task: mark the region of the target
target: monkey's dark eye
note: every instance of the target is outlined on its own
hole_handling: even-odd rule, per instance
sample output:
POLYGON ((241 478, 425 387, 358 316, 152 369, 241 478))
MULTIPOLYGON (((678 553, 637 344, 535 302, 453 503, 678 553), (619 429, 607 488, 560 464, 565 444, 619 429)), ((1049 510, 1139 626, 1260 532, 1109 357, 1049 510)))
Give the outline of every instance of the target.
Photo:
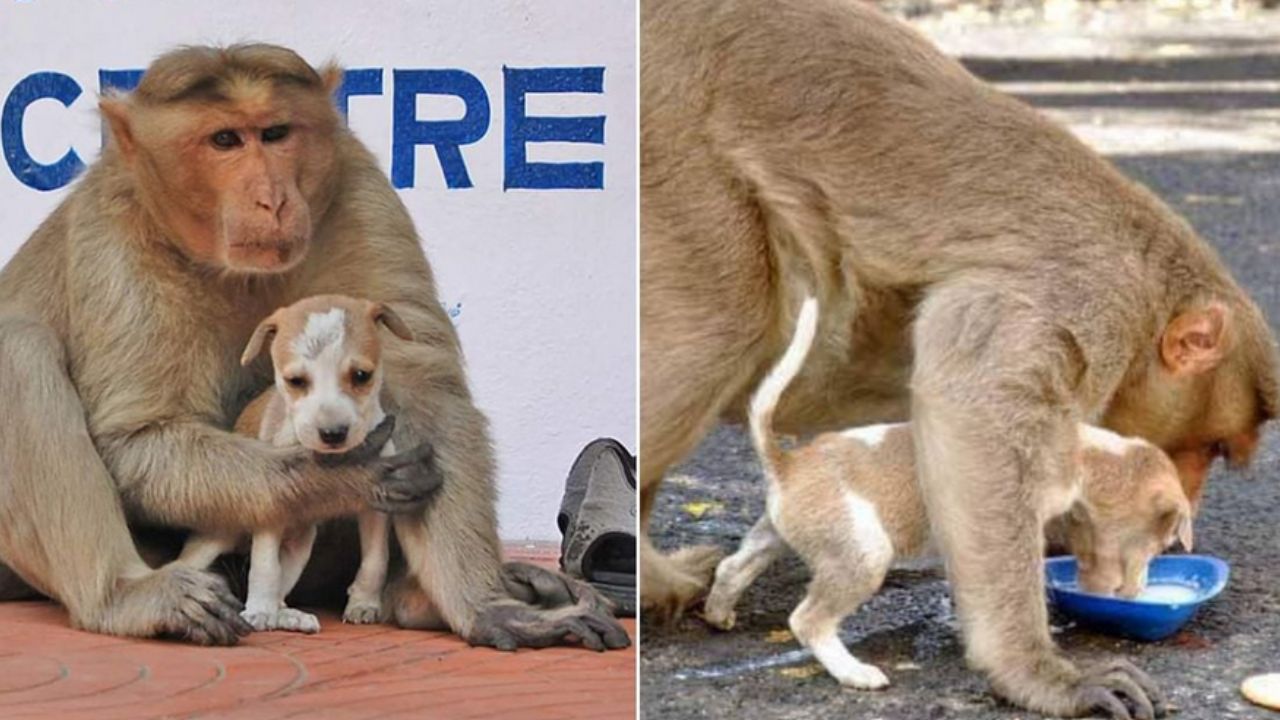
POLYGON ((1215 458, 1220 457, 1229 460, 1229 448, 1225 441, 1219 441, 1214 442, 1210 446, 1211 457, 1215 458))
POLYGON ((362 386, 367 384, 372 378, 372 374, 370 371, 362 369, 353 369, 351 373, 351 380, 354 386, 362 386))
POLYGON ((234 130, 222 130, 213 134, 210 139, 213 145, 220 150, 228 150, 239 146, 243 143, 240 137, 234 130))
POLYGON ((285 379, 286 383, 292 387, 300 389, 305 389, 309 383, 305 376, 291 376, 286 378, 285 379))
POLYGON ((267 143, 277 142, 284 139, 290 133, 290 126, 285 124, 268 127, 262 131, 261 138, 262 142, 267 143))

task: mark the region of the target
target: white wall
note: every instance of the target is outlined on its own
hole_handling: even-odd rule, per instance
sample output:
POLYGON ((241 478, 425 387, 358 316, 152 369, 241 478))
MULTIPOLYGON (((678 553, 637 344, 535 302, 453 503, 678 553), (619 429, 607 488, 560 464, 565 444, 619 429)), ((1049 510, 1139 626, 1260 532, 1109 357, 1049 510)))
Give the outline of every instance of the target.
MULTIPOLYGON (((433 147, 418 146, 413 186, 398 190, 414 217, 439 281, 441 300, 455 312, 477 401, 490 418, 500 463, 501 529, 504 539, 559 539, 554 522, 565 473, 582 443, 606 434, 635 446, 635 158, 636 136, 635 5, 626 1, 345 2, 340 0, 278 2, 125 0, 73 3, 42 0, 0 2, 0 104, 30 74, 44 71, 68 74, 85 90, 69 108, 52 99, 38 100, 26 109, 21 138, 37 163, 52 164, 71 148, 87 163, 96 157, 101 139, 96 105, 99 69, 143 68, 157 54, 176 45, 260 40, 291 46, 315 65, 333 57, 346 68, 382 68, 383 94, 350 99, 350 124, 390 171, 394 69, 461 69, 481 80, 491 107, 488 130, 481 140, 460 148, 474 188, 448 190, 433 147), (504 190, 504 68, 604 67, 603 92, 528 95, 527 115, 605 116, 604 144, 542 143, 527 146, 530 162, 604 162, 604 189, 504 190)), ((67 191, 38 191, 20 182, 6 163, 0 163, 0 262, 6 261, 67 191)), ((453 119, 463 114, 460 99, 427 94, 417 98, 418 120, 453 119)))

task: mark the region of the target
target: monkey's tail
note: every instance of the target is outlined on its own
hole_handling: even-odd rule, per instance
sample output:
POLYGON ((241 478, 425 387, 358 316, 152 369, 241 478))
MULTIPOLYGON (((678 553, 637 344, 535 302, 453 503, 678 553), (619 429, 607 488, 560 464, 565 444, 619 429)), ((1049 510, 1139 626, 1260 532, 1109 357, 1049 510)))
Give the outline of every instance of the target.
POLYGON ((772 483, 778 480, 777 470, 782 458, 782 451, 772 430, 773 415, 782 394, 800 371, 814 341, 818 320, 818 304, 816 298, 810 296, 805 298, 797 319, 793 337, 784 354, 764 379, 752 398, 749 411, 749 425, 754 446, 762 464, 766 478, 772 483))

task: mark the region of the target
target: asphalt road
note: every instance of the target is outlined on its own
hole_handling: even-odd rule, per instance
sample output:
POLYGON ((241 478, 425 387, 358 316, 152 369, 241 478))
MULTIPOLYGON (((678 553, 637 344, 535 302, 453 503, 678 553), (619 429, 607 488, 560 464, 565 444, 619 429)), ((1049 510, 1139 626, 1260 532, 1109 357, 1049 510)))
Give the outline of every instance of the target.
MULTIPOLYGON (((1280 87, 1280 16, 1265 13, 1241 22, 1198 18, 1147 29, 1123 25, 1106 31, 1047 25, 1027 28, 921 21, 945 48, 964 56, 972 69, 1066 123, 1189 218, 1278 325, 1280 318, 1280 246, 1280 87)), ((785 629, 787 616, 801 598, 808 573, 793 556, 768 570, 738 605, 738 626, 730 633, 713 632, 694 617, 669 630, 645 625, 641 661, 642 714, 648 718, 1034 718, 993 698, 981 677, 965 668, 942 574, 937 569, 891 573, 882 591, 842 627, 855 656, 884 668, 894 684, 884 692, 845 691, 802 654, 785 629)), ((1243 701, 1237 686, 1249 673, 1280 671, 1280 537, 1276 522, 1280 499, 1280 433, 1272 430, 1247 476, 1214 469, 1196 527, 1196 550, 1228 559, 1233 569, 1229 588, 1174 639, 1146 645, 1097 635, 1055 618, 1056 637, 1072 657, 1084 662, 1116 655, 1129 656, 1159 680, 1183 719, 1278 718, 1243 701)), ((755 457, 740 428, 724 427, 712 434, 686 463, 672 472, 659 501, 653 532, 660 547, 711 542, 731 551, 763 508, 763 483, 755 457)))

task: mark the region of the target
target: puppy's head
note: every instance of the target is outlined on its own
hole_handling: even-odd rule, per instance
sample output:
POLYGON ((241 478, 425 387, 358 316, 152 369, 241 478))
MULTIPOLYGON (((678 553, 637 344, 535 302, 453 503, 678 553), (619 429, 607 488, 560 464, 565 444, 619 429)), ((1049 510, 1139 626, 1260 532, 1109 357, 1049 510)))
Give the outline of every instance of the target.
POLYGON ((1080 586, 1087 592, 1133 598, 1145 588, 1149 561, 1179 540, 1187 551, 1193 546, 1191 505, 1182 487, 1176 466, 1164 452, 1145 440, 1113 437, 1121 441, 1083 447, 1082 454, 1083 495, 1065 516, 1067 543, 1078 562, 1080 586))
POLYGON ((299 444, 321 453, 342 453, 360 444, 382 416, 379 396, 383 380, 379 327, 384 327, 403 340, 412 340, 412 334, 400 317, 384 304, 337 296, 315 296, 276 311, 259 325, 251 337, 240 361, 249 365, 269 343, 277 390, 285 401, 299 444))

